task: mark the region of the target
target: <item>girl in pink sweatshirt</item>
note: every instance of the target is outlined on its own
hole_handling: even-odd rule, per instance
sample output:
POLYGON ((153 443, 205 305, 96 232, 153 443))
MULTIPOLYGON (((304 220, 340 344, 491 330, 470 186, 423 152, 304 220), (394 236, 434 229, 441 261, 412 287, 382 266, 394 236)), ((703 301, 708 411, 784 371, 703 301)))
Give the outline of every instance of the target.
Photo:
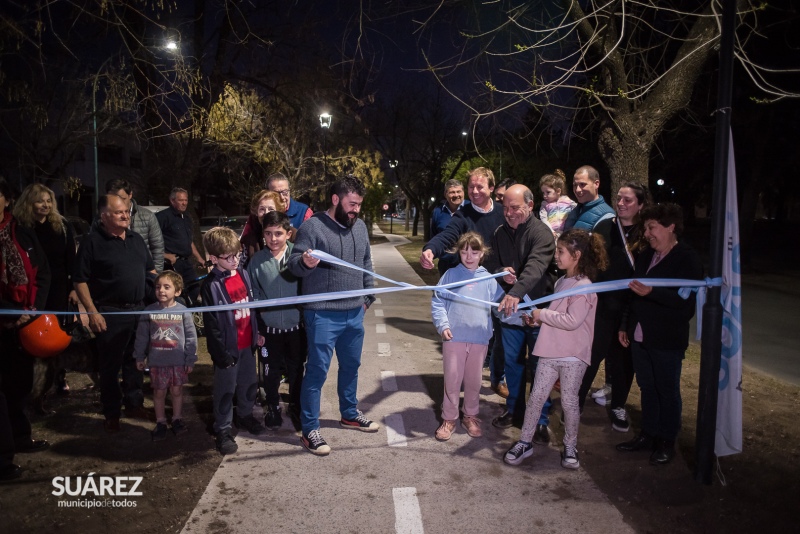
MULTIPOLYGON (((532 439, 541 409, 556 381, 561 380, 561 402, 565 417, 564 449, 561 463, 564 468, 575 469, 579 467, 577 448, 577 436, 580 415, 578 393, 584 373, 590 363, 597 298, 595 292, 553 300, 547 309, 535 309, 524 319, 527 326, 542 325, 533 353, 539 360, 533 386, 528 402, 520 439, 504 456, 504 461, 511 465, 517 465, 533 454, 532 439)), ((555 258, 558 267, 567 273, 556 282, 555 293, 591 284, 598 272, 607 268, 608 260, 602 237, 598 234, 579 229, 571 229, 558 237, 555 258)))

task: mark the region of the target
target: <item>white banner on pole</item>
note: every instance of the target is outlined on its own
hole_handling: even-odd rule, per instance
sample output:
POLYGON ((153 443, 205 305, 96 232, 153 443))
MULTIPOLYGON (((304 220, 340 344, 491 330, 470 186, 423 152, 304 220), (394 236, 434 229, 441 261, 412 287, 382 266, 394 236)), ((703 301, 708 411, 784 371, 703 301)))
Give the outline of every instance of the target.
POLYGON ((715 453, 718 457, 742 452, 742 335, 741 312, 741 272, 739 230, 735 166, 732 134, 729 134, 728 172, 724 237, 727 248, 723 256, 722 283, 721 297, 723 308, 722 341, 716 426, 715 453))

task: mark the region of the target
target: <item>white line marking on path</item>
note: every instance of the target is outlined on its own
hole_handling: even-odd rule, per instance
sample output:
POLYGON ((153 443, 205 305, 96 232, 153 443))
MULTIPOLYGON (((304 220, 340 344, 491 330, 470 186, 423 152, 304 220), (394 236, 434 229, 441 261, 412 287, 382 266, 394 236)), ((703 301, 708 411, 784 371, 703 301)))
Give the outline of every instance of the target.
POLYGON ((380 309, 375 309, 374 312, 375 316, 378 317, 383 317, 384 315, 384 310, 380 309))
POLYGON ((378 305, 382 304, 381 298, 376 298, 373 304, 378 304, 378 305))
POLYGON ((407 446, 407 439, 402 415, 398 414, 390 414, 385 417, 385 422, 387 433, 387 442, 390 447, 403 447, 407 446))
POLYGON ((376 324, 376 333, 379 334, 384 334, 387 332, 386 329, 386 325, 384 324, 376 324))
POLYGON ((381 379, 382 387, 383 391, 390 392, 398 391, 398 387, 394 371, 381 371, 381 379))
POLYGON ((381 356, 387 356, 391 355, 390 343, 378 343, 378 355, 381 356))
POLYGON ((395 524, 395 532, 399 534, 424 534, 419 503, 416 493, 416 488, 412 487, 392 489, 396 517, 395 524))

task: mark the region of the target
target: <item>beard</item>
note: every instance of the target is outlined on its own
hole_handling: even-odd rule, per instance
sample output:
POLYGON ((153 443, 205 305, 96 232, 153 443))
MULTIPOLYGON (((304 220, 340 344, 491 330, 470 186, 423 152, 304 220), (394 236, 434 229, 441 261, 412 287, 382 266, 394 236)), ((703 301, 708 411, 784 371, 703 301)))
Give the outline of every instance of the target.
POLYGON ((336 204, 334 218, 339 224, 348 228, 352 228, 358 218, 358 212, 345 212, 341 204, 336 204), (354 216, 351 219, 350 215, 354 216))

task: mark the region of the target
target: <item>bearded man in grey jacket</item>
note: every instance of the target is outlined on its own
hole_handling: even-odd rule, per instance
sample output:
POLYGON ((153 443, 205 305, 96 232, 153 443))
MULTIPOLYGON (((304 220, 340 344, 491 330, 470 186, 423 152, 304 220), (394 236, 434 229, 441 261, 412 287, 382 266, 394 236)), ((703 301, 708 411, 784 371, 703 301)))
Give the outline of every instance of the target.
POLYGON ((357 382, 364 336, 363 318, 366 310, 374 300, 374 295, 335 299, 327 298, 325 294, 340 291, 368 289, 375 286, 371 274, 321 261, 310 255, 312 250, 319 250, 371 272, 372 264, 368 232, 365 223, 358 218, 366 188, 361 181, 349 175, 336 181, 330 189, 330 209, 315 214, 300 226, 292 253, 289 259, 289 270, 296 276, 302 278, 301 295, 320 294, 320 300, 304 304, 304 317, 308 342, 308 357, 301 390, 301 408, 302 444, 311 453, 322 456, 330 453, 330 448, 319 432, 320 398, 335 348, 339 365, 338 376, 338 393, 342 427, 367 432, 377 432, 379 425, 366 418, 357 408, 357 382))

